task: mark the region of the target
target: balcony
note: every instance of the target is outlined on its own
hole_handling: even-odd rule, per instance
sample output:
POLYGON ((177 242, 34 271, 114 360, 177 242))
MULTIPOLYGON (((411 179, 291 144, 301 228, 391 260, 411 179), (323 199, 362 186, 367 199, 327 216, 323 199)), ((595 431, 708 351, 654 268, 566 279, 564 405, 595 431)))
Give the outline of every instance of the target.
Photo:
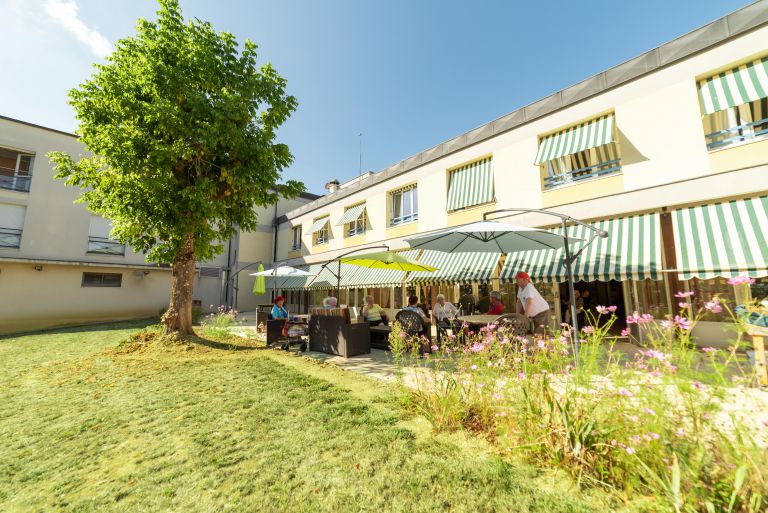
POLYGON ((710 151, 754 140, 762 139, 768 136, 768 118, 764 118, 754 122, 746 123, 729 128, 707 134, 705 136, 707 148, 710 151))
POLYGON ((0 248, 20 248, 20 243, 22 230, 14 229, 0 228, 0 248))
POLYGON ((392 217, 390 220, 390 227, 397 226, 399 225, 417 221, 418 219, 418 212, 408 215, 404 215, 396 217, 392 217))
POLYGON ((585 167, 554 175, 545 177, 543 181, 544 189, 549 189, 563 185, 578 183, 582 181, 603 176, 621 171, 621 159, 617 159, 608 161, 585 167))
POLYGON ((99 254, 123 256, 125 253, 125 245, 119 242, 107 238, 95 237, 89 237, 87 254, 99 254))
POLYGON ((0 168, 0 189, 4 189, 21 192, 29 192, 31 179, 31 175, 5 174, 8 170, 4 168, 0 168))

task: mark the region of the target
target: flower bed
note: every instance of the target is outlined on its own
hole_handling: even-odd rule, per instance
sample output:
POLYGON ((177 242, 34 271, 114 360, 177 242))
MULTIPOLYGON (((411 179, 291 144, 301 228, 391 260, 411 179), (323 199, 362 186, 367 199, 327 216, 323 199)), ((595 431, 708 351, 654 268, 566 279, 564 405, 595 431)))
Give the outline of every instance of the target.
POLYGON ((415 409, 429 419, 437 430, 469 429, 490 438, 501 451, 519 453, 541 465, 562 467, 570 471, 582 486, 595 486, 615 491, 619 497, 650 497, 672 511, 764 511, 768 506, 768 457, 765 450, 768 412, 765 392, 747 388, 754 379, 743 358, 744 329, 734 317, 735 338, 726 351, 708 347, 699 352, 691 340, 691 330, 706 311, 731 311, 725 302, 711 297, 696 310, 691 293, 679 293, 680 313, 656 324, 651 315, 633 314, 626 322, 647 325, 646 346, 631 356, 615 350, 611 329, 616 319, 613 307, 599 307, 583 332, 576 365, 568 328, 549 337, 525 338, 512 336, 503 329, 489 326, 474 334, 463 331, 432 347, 432 355, 418 357, 419 339, 407 337, 395 326, 389 339, 401 379, 410 378, 408 395, 415 409), (418 369, 405 375, 401 370, 411 365, 418 369))

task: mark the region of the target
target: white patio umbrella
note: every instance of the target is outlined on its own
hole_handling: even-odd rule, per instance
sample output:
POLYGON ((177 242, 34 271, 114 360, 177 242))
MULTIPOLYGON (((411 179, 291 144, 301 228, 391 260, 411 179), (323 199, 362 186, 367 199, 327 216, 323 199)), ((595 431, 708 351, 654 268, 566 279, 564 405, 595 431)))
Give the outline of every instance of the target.
POLYGON ((296 277, 316 276, 315 274, 299 269, 286 265, 279 265, 268 270, 260 271, 262 272, 251 273, 252 276, 262 276, 268 278, 272 278, 272 282, 273 296, 277 288, 277 278, 284 278, 282 284, 284 284, 288 279, 296 277))
MULTIPOLYGON (((562 235, 539 229, 492 221, 479 221, 423 235, 408 238, 404 239, 413 249, 428 249, 445 252, 475 252, 512 253, 520 251, 543 249, 559 249, 565 247, 564 239, 562 235)), ((580 239, 569 239, 574 243, 580 239)))

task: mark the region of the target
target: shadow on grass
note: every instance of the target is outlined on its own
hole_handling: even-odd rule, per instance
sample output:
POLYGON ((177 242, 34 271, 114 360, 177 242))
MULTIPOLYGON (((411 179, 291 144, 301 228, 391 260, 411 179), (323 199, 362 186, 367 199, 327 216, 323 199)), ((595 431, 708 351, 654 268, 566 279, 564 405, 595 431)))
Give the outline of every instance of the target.
POLYGON ((0 341, 4 340, 33 335, 49 335, 79 333, 102 331, 115 331, 129 329, 141 329, 159 323, 158 317, 120 321, 112 321, 104 322, 45 329, 43 330, 36 330, 0 335, 0 341))
POLYGON ((211 349, 231 351, 244 351, 263 350, 270 349, 270 347, 263 344, 256 345, 254 344, 246 344, 235 342, 225 342, 197 336, 187 338, 186 340, 189 344, 207 347, 211 349))

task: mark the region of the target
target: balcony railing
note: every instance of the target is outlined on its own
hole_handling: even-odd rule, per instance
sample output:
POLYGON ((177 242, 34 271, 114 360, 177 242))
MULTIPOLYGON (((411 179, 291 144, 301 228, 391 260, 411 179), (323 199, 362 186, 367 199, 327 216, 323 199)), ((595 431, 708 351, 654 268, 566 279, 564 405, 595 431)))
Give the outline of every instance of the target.
POLYGON ((566 184, 576 183, 583 180, 594 178, 617 172, 621 170, 621 162, 619 158, 615 160, 599 163, 594 165, 547 177, 544 178, 544 188, 547 189, 566 184))
POLYGON ((704 135, 708 150, 712 150, 743 142, 768 136, 768 117, 760 120, 740 125, 704 135))
POLYGON ((418 220, 418 212, 409 215, 405 215, 397 217, 392 217, 390 220, 390 226, 396 226, 398 225, 416 221, 418 220))
POLYGON ((95 237, 89 237, 87 253, 114 255, 125 255, 125 245, 119 242, 107 238, 95 237))
POLYGON ((19 248, 21 239, 22 230, 14 229, 0 228, 0 248, 19 248))
POLYGON ((22 192, 29 192, 31 179, 31 175, 2 174, 4 169, 0 167, 0 188, 5 189, 22 192))

